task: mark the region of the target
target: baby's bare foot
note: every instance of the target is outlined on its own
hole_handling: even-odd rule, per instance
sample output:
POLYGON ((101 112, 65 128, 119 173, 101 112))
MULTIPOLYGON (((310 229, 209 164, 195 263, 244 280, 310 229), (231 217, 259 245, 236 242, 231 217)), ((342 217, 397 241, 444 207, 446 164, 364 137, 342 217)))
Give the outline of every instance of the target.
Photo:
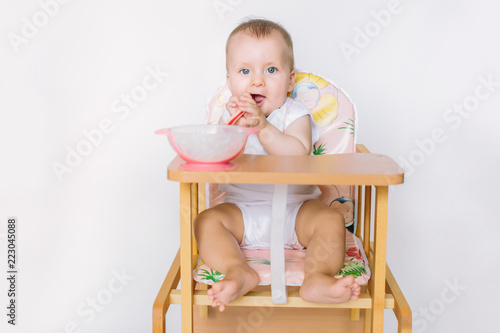
POLYGON ((232 267, 223 280, 214 284, 207 292, 209 298, 212 302, 213 307, 219 306, 219 311, 224 311, 226 305, 234 301, 254 288, 259 282, 259 277, 257 273, 246 264, 239 267, 232 267))
POLYGON ((358 283, 354 281, 354 276, 349 276, 339 279, 320 273, 313 273, 306 277, 300 289, 299 294, 302 299, 309 302, 322 303, 343 303, 352 300, 358 300, 360 293, 360 287, 358 283))

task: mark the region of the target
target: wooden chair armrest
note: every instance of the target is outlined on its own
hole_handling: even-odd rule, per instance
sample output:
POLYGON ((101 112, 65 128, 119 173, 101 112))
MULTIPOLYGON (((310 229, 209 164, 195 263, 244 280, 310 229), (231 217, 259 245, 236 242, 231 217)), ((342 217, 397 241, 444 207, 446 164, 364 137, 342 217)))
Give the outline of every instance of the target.
POLYGON ((180 250, 179 250, 162 285, 154 302, 153 307, 153 332, 161 333, 165 332, 165 315, 169 307, 170 303, 170 294, 173 288, 177 288, 180 278, 180 250))
POLYGON ((370 153, 370 151, 362 144, 357 144, 356 147, 356 153, 370 153))
POLYGON ((391 271, 387 265, 386 267, 386 282, 387 292, 393 295, 395 303, 394 306, 394 313, 398 321, 398 333, 410 333, 412 326, 412 315, 410 307, 404 296, 391 271))

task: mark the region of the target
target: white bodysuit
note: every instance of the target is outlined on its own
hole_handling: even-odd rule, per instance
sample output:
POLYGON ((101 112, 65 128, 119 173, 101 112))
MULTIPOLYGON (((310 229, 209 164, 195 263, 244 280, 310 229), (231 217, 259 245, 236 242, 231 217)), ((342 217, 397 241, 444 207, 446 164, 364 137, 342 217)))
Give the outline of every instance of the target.
MULTIPOLYGON (((271 184, 220 184, 219 189, 227 193, 224 202, 232 203, 239 207, 243 215, 244 227, 244 237, 241 246, 257 248, 270 246, 272 206, 272 200, 275 186, 271 184)), ((303 248, 298 241, 295 232, 295 222, 296 216, 303 202, 320 197, 321 193, 318 187, 314 185, 289 185, 288 189, 284 240, 284 245, 291 248, 303 248)), ((290 98, 287 98, 284 104, 278 109, 274 111, 267 117, 267 121, 283 132, 292 122, 301 117, 308 115, 311 120, 312 140, 311 145, 319 139, 319 130, 310 112, 306 107, 290 98)), ((255 135, 250 135, 246 144, 244 154, 268 155, 255 135)), ((226 110, 223 115, 223 121, 230 117, 226 110)))

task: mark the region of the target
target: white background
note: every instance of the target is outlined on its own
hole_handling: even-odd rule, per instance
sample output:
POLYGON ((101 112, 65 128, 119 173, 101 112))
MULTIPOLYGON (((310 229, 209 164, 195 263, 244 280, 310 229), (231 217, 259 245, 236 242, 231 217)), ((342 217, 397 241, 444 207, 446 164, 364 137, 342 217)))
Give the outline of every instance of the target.
MULTIPOLYGON (((6 324, 7 280, 0 278, 1 332, 64 332, 68 324, 81 332, 150 332, 152 303, 179 246, 179 208, 178 183, 166 181, 166 166, 175 155, 165 139, 153 134, 158 128, 204 122, 206 100, 224 80, 224 46, 227 35, 247 15, 263 16, 284 24, 294 39, 297 67, 319 73, 339 84, 355 102, 359 113, 359 142, 406 165, 406 182, 390 193, 388 245, 388 261, 414 312, 414 332, 498 332, 499 290, 495 283, 498 277, 499 232, 498 201, 500 156, 499 143, 500 79, 499 6, 492 1, 402 1, 391 6, 388 1, 248 1, 236 0, 206 1, 74 1, 56 6, 50 0, 14 2, 2 1, 0 9, 0 237, 1 268, 6 271, 7 217, 18 217, 18 313, 16 328, 6 324), (138 90, 150 69, 168 73, 128 114, 114 112, 118 106, 125 107, 121 96, 138 90), (89 154, 58 177, 53 165, 66 165, 70 150, 79 147, 89 154), (85 146, 85 132, 93 134, 103 120, 111 124, 112 132, 94 137, 95 146, 85 146), (463 103, 470 103, 463 117, 447 110, 463 103), (374 17, 391 8, 393 12, 382 27, 374 17), (51 16, 43 13, 43 3, 52 3, 51 16), (348 44, 358 52, 348 55, 341 50, 348 44), (429 143, 435 130, 439 131, 439 142, 429 143), (216 4, 226 4, 225 11, 216 12, 216 4), (493 82, 488 91, 480 77, 493 82), (370 37, 363 39, 359 32, 368 29, 370 37), (92 298, 102 301, 92 310, 92 298), (40 27, 29 30, 27 21, 40 27), (124 275, 126 280, 117 280, 114 275, 124 275), (476 90, 483 94, 480 100, 475 97, 476 90)), ((168 332, 179 332, 180 311, 175 305, 167 317, 168 332)), ((386 310, 386 332, 396 332, 396 322, 391 312, 386 310)))

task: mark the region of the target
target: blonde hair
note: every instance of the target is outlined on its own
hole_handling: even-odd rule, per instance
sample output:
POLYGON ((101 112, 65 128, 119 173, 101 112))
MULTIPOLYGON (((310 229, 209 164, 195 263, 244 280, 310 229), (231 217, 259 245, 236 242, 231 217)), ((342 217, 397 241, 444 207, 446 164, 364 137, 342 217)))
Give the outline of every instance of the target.
POLYGON ((277 23, 264 19, 250 19, 238 25, 231 33, 228 38, 226 42, 226 56, 227 54, 229 45, 232 38, 237 34, 241 32, 246 32, 253 36, 257 38, 264 38, 269 36, 272 32, 277 31, 283 38, 289 50, 290 69, 293 70, 294 68, 294 62, 293 43, 290 34, 286 31, 284 27, 277 23))

